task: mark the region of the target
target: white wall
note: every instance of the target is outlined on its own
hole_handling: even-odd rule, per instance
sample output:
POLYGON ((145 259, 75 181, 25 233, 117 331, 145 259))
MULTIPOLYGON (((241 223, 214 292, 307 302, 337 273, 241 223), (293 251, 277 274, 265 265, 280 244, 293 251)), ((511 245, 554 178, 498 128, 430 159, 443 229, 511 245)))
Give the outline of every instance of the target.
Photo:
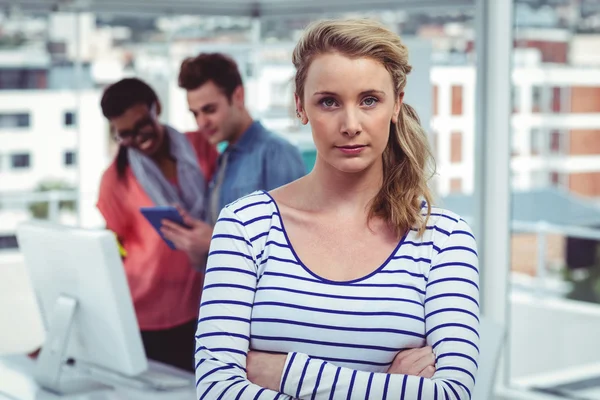
POLYGON ((22 128, 0 128, 0 152, 3 164, 1 170, 0 191, 25 191, 33 189, 41 180, 48 178, 59 178, 75 185, 77 174, 76 167, 65 167, 64 162, 64 152, 76 150, 77 142, 77 132, 75 127, 64 127, 64 114, 68 111, 76 111, 76 104, 75 97, 71 92, 43 91, 14 91, 0 92, 0 113, 13 113, 26 112, 30 113, 30 127, 22 128), (30 168, 15 170, 10 170, 10 155, 16 153, 31 153, 30 168))

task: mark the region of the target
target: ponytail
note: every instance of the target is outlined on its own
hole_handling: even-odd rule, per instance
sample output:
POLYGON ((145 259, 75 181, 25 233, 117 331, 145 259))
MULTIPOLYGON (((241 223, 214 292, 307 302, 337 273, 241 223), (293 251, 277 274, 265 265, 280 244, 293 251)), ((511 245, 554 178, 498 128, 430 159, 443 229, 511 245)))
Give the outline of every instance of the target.
POLYGON ((425 131, 421 125, 416 111, 406 103, 402 103, 400 114, 397 123, 390 122, 390 133, 387 146, 383 154, 383 185, 373 201, 369 213, 369 218, 376 216, 380 217, 387 221, 394 230, 399 238, 413 228, 417 229, 419 237, 425 232, 431 212, 432 195, 427 184, 429 178, 433 175, 427 176, 428 162, 433 161, 429 147, 425 131), (422 214, 423 203, 428 210, 425 215, 422 214))

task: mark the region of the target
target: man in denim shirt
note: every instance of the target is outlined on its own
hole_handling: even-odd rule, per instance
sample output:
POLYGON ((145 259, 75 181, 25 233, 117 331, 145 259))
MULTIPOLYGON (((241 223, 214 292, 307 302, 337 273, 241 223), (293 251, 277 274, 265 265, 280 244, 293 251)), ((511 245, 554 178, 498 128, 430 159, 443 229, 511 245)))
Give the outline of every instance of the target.
MULTIPOLYGON (((256 190, 268 191, 291 182, 306 174, 305 166, 298 148, 283 138, 267 130, 259 121, 255 121, 247 110, 244 100, 244 89, 237 65, 230 57, 220 53, 203 53, 196 57, 183 60, 179 75, 179 86, 186 90, 188 105, 196 120, 199 131, 205 134, 213 144, 227 143, 227 147, 219 157, 217 169, 209 185, 209 195, 206 221, 214 225, 222 208, 235 200, 256 190)), ((177 247, 189 253, 201 250, 205 252, 211 237, 198 240, 193 229, 187 229, 169 224, 169 228, 165 234, 177 247)))

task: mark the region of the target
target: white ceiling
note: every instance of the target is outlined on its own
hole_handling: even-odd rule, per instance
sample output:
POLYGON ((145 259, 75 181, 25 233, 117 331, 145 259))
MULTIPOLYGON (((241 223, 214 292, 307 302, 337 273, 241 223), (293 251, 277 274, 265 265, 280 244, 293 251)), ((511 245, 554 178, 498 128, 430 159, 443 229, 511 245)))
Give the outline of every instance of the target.
POLYGON ((17 7, 25 11, 37 11, 41 12, 79 10, 101 13, 124 14, 140 14, 163 15, 186 14, 248 16, 277 17, 305 14, 317 15, 325 13, 382 9, 393 9, 418 10, 470 8, 474 7, 475 0, 265 0, 261 1, 247 0, 0 0, 0 7, 4 8, 17 7))

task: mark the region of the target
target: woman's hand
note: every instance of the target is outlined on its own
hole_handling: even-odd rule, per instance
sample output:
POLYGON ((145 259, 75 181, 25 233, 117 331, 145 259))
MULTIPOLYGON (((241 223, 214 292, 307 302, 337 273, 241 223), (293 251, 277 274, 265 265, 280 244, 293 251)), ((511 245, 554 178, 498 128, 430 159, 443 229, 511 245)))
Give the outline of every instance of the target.
POLYGON ((279 392, 280 388, 279 388, 287 356, 286 354, 276 354, 254 351, 249 351, 246 361, 247 378, 253 383, 264 388, 279 392))
POLYGON ((435 366, 436 359, 431 347, 427 346, 428 347, 418 348, 402 351, 397 354, 392 364, 387 371, 388 374, 400 374, 424 377, 425 378, 431 378, 436 371, 435 366))
POLYGON ((193 218, 184 210, 177 205, 176 207, 183 219, 183 221, 189 228, 178 224, 168 220, 163 220, 161 230, 166 239, 170 240, 175 246, 179 250, 186 252, 193 266, 204 266, 206 262, 212 236, 213 230, 212 226, 200 220, 193 218))

